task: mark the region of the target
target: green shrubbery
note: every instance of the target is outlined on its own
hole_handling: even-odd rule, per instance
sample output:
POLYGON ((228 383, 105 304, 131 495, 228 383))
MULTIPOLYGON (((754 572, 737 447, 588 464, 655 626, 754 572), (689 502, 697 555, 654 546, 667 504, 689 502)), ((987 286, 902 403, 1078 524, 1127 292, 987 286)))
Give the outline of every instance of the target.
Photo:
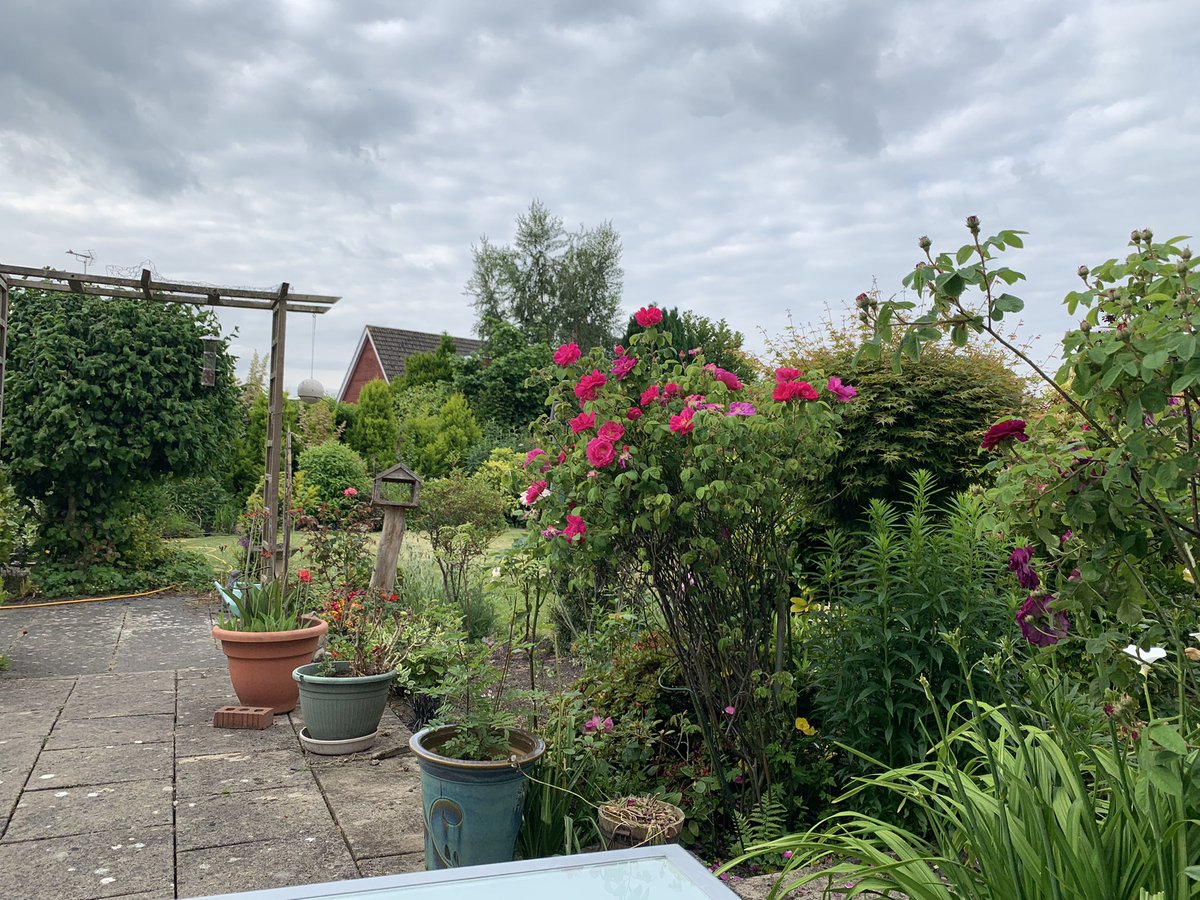
POLYGON ((366 464, 360 455, 346 445, 332 441, 306 450, 299 456, 298 467, 303 476, 304 486, 317 504, 336 504, 342 500, 346 490, 351 489, 365 497, 370 497, 372 486, 366 464))

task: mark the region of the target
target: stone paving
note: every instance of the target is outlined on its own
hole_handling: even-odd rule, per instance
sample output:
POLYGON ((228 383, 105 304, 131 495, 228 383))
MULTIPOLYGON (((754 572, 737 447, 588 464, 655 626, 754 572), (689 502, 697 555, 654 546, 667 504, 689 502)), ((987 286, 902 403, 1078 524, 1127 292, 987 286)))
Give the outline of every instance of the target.
MULTIPOLYGON (((299 745, 300 713, 280 716, 264 731, 214 729, 211 722, 215 708, 235 701, 220 650, 210 637, 211 607, 190 597, 165 596, 35 609, 0 609, 0 652, 11 656, 13 671, 0 677, 0 897, 57 900, 128 897, 180 898, 413 871, 423 868, 422 816, 416 763, 406 756, 375 761, 368 753, 336 758, 307 755, 299 745)), ((390 710, 375 749, 406 745, 410 733, 390 710)))
MULTIPOLYGON (((0 675, 0 900, 97 900, 101 898, 183 898, 423 870, 423 826, 417 765, 407 754, 375 761, 369 752, 340 758, 307 755, 299 745, 300 712, 275 717, 272 727, 261 731, 216 729, 211 724, 214 710, 235 701, 222 654, 210 631, 216 605, 193 595, 164 594, 150 597, 45 607, 0 607, 0 654, 9 656, 13 671, 0 675)), ((410 734, 393 710, 388 710, 374 751, 406 746, 410 734)), ((758 878, 730 886, 748 898, 764 898, 774 879, 758 878)))

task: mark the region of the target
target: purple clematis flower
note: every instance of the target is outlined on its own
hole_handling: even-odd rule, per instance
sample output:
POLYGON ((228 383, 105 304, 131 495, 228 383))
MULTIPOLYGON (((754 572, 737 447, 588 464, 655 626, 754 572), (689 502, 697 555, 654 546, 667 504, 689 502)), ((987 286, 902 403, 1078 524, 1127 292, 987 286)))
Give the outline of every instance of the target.
POLYGON ((1056 598, 1052 594, 1040 593, 1029 595, 1017 612, 1015 618, 1024 639, 1031 644, 1042 647, 1053 645, 1067 635, 1070 625, 1069 619, 1065 612, 1052 610, 1050 607, 1056 598))

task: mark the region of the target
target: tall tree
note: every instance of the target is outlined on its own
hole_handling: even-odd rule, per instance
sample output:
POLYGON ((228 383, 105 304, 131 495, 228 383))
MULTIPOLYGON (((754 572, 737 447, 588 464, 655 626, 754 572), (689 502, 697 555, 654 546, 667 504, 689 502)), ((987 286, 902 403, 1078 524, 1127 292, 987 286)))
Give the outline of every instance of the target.
POLYGON ((515 238, 511 247, 492 244, 485 235, 472 249, 474 269, 465 291, 473 297, 478 315, 477 331, 486 343, 490 341, 496 322, 507 322, 520 330, 530 344, 575 342, 586 348, 609 343, 617 326, 623 274, 620 264, 621 240, 610 222, 576 232, 566 232, 562 221, 535 198, 526 214, 517 217, 515 238))
POLYGON ((135 485, 161 475, 186 475, 219 467, 227 454, 232 425, 238 416, 238 388, 223 338, 217 356, 216 385, 202 385, 202 340, 216 332, 215 316, 187 306, 15 290, 10 314, 9 375, 6 394, 3 452, 14 487, 22 497, 41 500, 43 515, 40 544, 61 561, 120 563, 126 548, 115 535, 127 530, 119 509, 135 485))

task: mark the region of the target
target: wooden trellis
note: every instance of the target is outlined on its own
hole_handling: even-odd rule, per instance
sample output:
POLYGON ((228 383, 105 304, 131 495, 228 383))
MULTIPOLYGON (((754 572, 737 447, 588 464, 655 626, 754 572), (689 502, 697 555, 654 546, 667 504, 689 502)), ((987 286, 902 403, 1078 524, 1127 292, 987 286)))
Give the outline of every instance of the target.
POLYGON ((271 576, 283 577, 287 563, 280 541, 280 485, 284 400, 283 388, 286 323, 287 312, 324 314, 341 298, 336 296, 291 293, 287 281, 274 291, 168 282, 154 279, 149 269, 143 269, 139 279, 76 273, 45 268, 22 267, 0 263, 0 438, 2 442, 4 387, 6 365, 9 295, 10 290, 24 288, 50 292, 208 306, 266 310, 272 312, 272 333, 270 354, 269 403, 270 408, 267 439, 265 501, 268 518, 264 543, 272 558, 271 576))

